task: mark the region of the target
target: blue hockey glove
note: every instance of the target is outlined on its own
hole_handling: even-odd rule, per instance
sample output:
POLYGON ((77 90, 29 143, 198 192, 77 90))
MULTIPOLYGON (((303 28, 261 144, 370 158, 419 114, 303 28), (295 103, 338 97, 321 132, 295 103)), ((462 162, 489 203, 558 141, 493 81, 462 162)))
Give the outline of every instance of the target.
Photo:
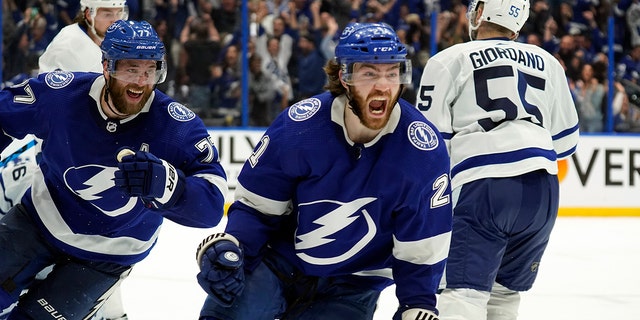
POLYGON ((132 197, 140 197, 146 206, 158 209, 166 209, 172 207, 177 201, 183 192, 185 187, 185 180, 184 173, 167 162, 158 158, 152 154, 147 152, 141 151, 134 152, 128 149, 122 149, 117 156, 119 170, 115 171, 115 185, 125 194, 132 197))
POLYGON ((232 305, 236 297, 242 293, 244 285, 243 255, 237 239, 230 234, 222 233, 217 233, 211 235, 202 241, 197 250, 197 261, 200 271, 197 275, 198 284, 207 292, 209 296, 215 300, 221 305, 227 307, 232 305))

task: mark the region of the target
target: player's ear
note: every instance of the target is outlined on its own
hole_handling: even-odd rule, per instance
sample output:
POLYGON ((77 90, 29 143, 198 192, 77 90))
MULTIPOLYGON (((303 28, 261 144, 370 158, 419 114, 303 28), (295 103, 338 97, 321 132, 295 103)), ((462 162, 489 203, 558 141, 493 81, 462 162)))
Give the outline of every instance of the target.
POLYGON ((108 78, 108 74, 109 76, 108 69, 108 63, 106 59, 103 59, 102 63, 103 67, 103 75, 104 75, 107 80, 108 78))
POLYGON ((341 67, 338 73, 338 78, 344 88, 348 90, 349 88, 349 87, 343 79, 342 75, 343 73, 342 69, 341 67))
POLYGON ((91 19, 91 10, 88 6, 84 11, 84 17, 85 21, 90 25, 94 22, 91 19))

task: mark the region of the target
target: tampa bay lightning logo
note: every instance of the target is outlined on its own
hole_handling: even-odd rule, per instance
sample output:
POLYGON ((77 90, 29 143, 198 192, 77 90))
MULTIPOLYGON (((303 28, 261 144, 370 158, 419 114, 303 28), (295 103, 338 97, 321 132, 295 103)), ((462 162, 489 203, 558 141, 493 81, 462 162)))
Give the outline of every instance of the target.
POLYGON ((299 258, 310 264, 319 265, 327 265, 340 263, 356 255, 371 242, 377 232, 375 223, 365 207, 377 198, 365 197, 346 203, 329 200, 323 200, 299 204, 301 215, 307 210, 326 213, 317 219, 311 224, 299 224, 296 234, 295 248, 299 258))
POLYGON ((312 117, 320 108, 321 103, 319 99, 315 98, 310 98, 298 102, 290 107, 288 113, 289 117, 295 121, 303 121, 308 119, 312 117))
POLYGON ((416 147, 421 150, 430 150, 435 149, 438 145, 438 140, 436 132, 427 124, 423 122, 419 121, 415 121, 410 124, 408 128, 408 137, 412 144, 416 147))
POLYGON ((106 215, 114 217, 128 212, 136 206, 137 202, 137 198, 120 196, 114 196, 114 189, 115 185, 114 180, 114 172, 119 169, 116 167, 108 167, 97 165, 88 165, 84 166, 68 168, 63 175, 66 186, 79 197, 88 202, 106 215))
POLYGON ((183 105, 177 102, 171 102, 168 107, 168 111, 171 117, 178 121, 185 122, 191 120, 195 118, 196 114, 183 105))
POLYGON ((74 74, 70 72, 58 70, 51 72, 47 73, 45 77, 45 82, 50 88, 57 89, 63 88, 67 86, 74 78, 74 74))
POLYGON ((346 26, 343 31, 340 37, 340 39, 343 39, 347 37, 353 33, 354 31, 355 33, 355 27, 353 26, 346 26))

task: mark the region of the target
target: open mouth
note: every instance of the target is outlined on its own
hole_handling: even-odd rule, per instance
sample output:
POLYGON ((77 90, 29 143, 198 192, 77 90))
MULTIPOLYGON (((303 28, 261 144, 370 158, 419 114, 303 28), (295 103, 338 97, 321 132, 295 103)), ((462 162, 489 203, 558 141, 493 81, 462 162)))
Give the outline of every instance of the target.
POLYGON ((382 116, 385 114, 387 105, 387 100, 385 99, 374 99, 369 102, 369 112, 374 116, 382 116))
POLYGON ((127 89, 127 91, 126 91, 128 96, 133 99, 140 99, 144 92, 144 90, 141 90, 127 89))

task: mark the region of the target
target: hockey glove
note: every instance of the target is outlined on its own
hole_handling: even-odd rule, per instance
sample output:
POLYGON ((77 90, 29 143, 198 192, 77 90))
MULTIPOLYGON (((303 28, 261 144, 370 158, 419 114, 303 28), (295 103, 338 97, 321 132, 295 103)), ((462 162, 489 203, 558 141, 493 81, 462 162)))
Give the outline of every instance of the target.
POLYGON ((132 197, 139 197, 148 208, 165 209, 172 207, 177 201, 183 192, 185 187, 185 178, 184 173, 167 162, 158 158, 150 153, 142 151, 132 152, 134 151, 123 152, 124 149, 119 152, 117 157, 119 162, 118 165, 119 170, 115 171, 115 185, 125 194, 132 197))
POLYGON ((207 292, 209 296, 215 300, 221 305, 227 307, 232 305, 236 297, 242 293, 244 285, 243 255, 237 239, 230 234, 222 233, 217 233, 211 235, 202 241, 197 250, 197 261, 200 271, 197 275, 198 284, 207 292))
POLYGON ((439 320, 438 316, 432 311, 427 309, 417 308, 400 308, 393 317, 393 320, 439 320))

